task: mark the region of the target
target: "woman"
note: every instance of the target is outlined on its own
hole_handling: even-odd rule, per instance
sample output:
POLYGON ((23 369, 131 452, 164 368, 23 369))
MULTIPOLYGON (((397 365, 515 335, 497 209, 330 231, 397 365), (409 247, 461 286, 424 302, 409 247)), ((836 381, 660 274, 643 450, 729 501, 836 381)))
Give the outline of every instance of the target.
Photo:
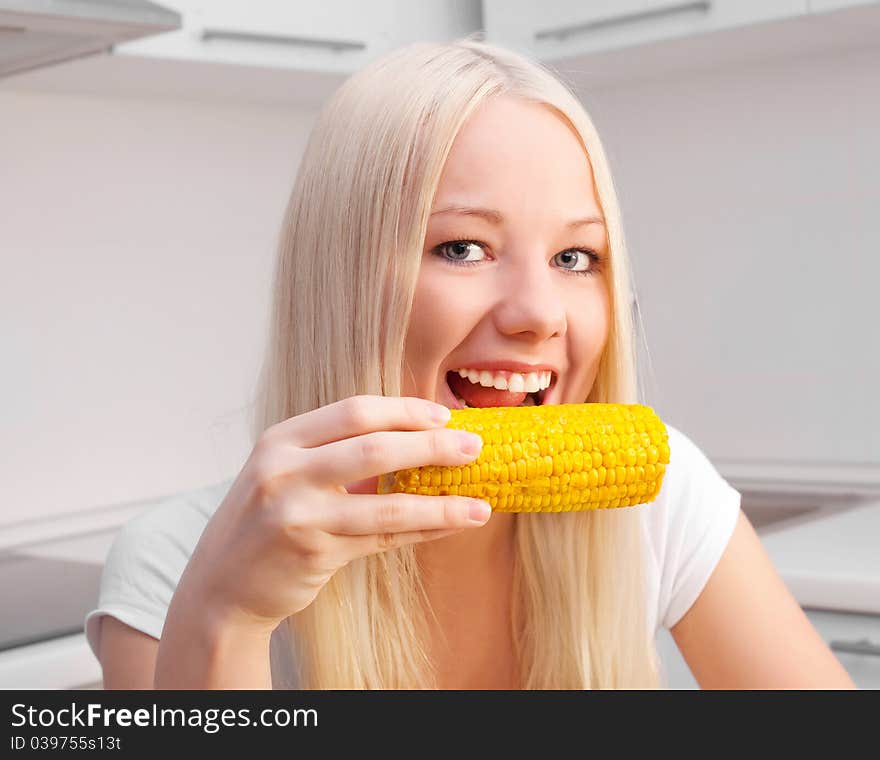
POLYGON ((670 629, 701 687, 850 687, 854 686, 776 574, 739 505, 739 497, 687 436, 669 425, 671 458, 661 492, 653 503, 631 508, 544 514, 482 514, 479 502, 459 497, 376 496, 379 473, 424 464, 465 464, 480 452, 445 426, 445 407, 511 405, 523 398, 505 385, 514 373, 534 382, 551 379, 542 403, 636 402, 629 268, 615 191, 598 134, 577 99, 543 67, 498 47, 467 39, 448 45, 420 43, 392 52, 348 80, 322 109, 308 143, 285 217, 276 269, 271 338, 263 373, 252 454, 234 481, 183 503, 167 503, 125 526, 107 560, 100 607, 89 614, 87 631, 103 665, 107 688, 366 688, 518 689, 654 688, 662 684, 652 638, 660 624, 670 629))

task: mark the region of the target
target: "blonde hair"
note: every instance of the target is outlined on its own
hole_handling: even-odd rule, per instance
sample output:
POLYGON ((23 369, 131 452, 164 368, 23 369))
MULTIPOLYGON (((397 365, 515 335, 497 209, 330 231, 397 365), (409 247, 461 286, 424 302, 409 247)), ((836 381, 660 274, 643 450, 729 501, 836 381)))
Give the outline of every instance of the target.
MULTIPOLYGON (((255 400, 254 439, 275 423, 356 394, 401 396, 405 327, 408 323, 434 194, 453 141, 466 119, 487 99, 502 95, 545 104, 574 127, 591 161, 597 194, 607 225, 612 316, 610 332, 594 385, 585 401, 637 403, 629 268, 616 193, 598 133, 576 96, 546 66, 471 36, 447 44, 415 43, 388 53, 348 79, 322 108, 309 138, 283 220, 276 263, 269 340, 255 400)), ((652 631, 648 631, 639 508, 598 511, 517 515, 512 624, 521 689, 657 688, 658 672, 652 631)), ((309 606, 287 619, 300 689, 436 689, 435 672, 426 651, 429 608, 413 544, 355 560, 336 572, 309 606)))

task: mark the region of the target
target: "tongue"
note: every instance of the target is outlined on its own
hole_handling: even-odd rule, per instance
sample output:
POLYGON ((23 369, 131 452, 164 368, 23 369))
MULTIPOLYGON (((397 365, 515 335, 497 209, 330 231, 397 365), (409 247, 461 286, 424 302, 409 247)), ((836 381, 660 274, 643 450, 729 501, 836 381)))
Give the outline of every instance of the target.
POLYGON ((508 406, 519 406, 526 398, 528 394, 524 392, 513 392, 506 390, 485 387, 477 383, 473 383, 454 372, 447 374, 447 380, 451 389, 471 407, 478 408, 508 406))

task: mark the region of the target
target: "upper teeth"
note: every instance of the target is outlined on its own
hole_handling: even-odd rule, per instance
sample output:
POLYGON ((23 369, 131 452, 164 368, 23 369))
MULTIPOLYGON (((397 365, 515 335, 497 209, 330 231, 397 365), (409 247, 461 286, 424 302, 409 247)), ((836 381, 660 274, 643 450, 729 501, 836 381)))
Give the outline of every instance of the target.
POLYGON ((455 370, 461 377, 469 379, 473 383, 477 383, 483 386, 515 392, 524 392, 531 393, 546 389, 550 385, 552 377, 552 371, 533 372, 526 374, 512 372, 507 375, 497 372, 463 368, 455 370))

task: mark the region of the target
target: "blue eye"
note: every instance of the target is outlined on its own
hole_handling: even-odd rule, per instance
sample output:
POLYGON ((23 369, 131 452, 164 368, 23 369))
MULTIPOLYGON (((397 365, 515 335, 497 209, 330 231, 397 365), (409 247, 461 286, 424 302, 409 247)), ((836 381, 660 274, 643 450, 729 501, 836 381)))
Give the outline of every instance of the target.
MULTIPOLYGON (((450 251, 454 253, 457 257, 459 255, 466 256, 470 246, 481 245, 475 241, 463 240, 456 240, 441 244, 438 248, 441 251, 448 246, 450 251)), ((456 258, 449 260, 458 263, 475 264, 475 261, 466 261, 463 259, 456 258)))
MULTIPOLYGON (((462 258, 449 258, 446 254, 447 250, 457 256, 467 256, 469 247, 474 245, 484 249, 485 244, 479 241, 464 239, 456 239, 441 244, 432 249, 431 254, 439 257, 451 264, 458 266, 473 266, 481 262, 462 258)), ((582 254, 592 263, 588 270, 576 270, 565 266, 561 268, 566 269, 575 275, 584 276, 590 276, 600 273, 605 262, 606 258, 587 248, 569 248, 555 255, 559 257, 569 254, 582 254)), ((568 258, 577 266, 577 255, 568 258)))

